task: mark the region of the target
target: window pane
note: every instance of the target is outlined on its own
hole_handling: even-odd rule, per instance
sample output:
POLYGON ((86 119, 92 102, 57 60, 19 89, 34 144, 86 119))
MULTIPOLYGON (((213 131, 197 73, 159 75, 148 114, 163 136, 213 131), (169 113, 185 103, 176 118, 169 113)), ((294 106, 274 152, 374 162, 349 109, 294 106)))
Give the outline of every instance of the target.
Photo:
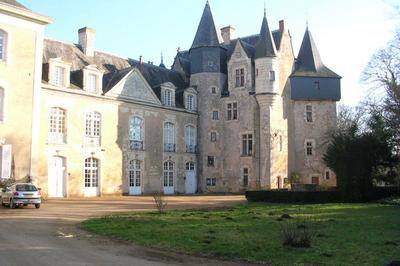
POLYGON ((0 87, 0 121, 4 121, 4 89, 0 87))
POLYGON ((4 60, 5 58, 4 59, 5 49, 5 33, 2 31, 0 31, 0 60, 4 60))
POLYGON ((65 68, 57 66, 54 69, 54 84, 58 86, 65 86, 65 68))
POLYGON ((97 91, 97 76, 93 74, 89 74, 88 77, 88 85, 87 83, 88 88, 88 92, 92 93, 96 93, 97 91))

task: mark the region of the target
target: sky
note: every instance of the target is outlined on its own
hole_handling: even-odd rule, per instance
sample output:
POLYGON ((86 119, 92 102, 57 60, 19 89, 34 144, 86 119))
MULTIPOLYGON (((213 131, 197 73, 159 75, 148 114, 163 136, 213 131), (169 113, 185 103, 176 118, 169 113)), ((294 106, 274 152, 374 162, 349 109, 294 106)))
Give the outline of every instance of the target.
MULTIPOLYGON (((265 4, 269 26, 273 30, 278 29, 279 20, 286 20, 292 37, 294 51, 297 56, 307 23, 325 65, 342 76, 342 104, 355 105, 369 95, 368 85, 360 83, 360 75, 374 52, 382 48, 394 36, 395 30, 399 25, 399 15, 395 16, 391 0, 239 0, 209 0, 217 30, 228 25, 235 26, 238 38, 259 33, 265 4)), ((78 43, 78 29, 87 26, 96 29, 96 50, 107 52, 127 58, 139 59, 142 55, 144 61, 151 61, 159 65, 162 52, 167 68, 172 65, 178 46, 182 50, 189 49, 193 41, 204 7, 207 0, 41 0, 18 0, 33 11, 53 17, 54 23, 46 28, 46 37, 69 43, 78 43)))

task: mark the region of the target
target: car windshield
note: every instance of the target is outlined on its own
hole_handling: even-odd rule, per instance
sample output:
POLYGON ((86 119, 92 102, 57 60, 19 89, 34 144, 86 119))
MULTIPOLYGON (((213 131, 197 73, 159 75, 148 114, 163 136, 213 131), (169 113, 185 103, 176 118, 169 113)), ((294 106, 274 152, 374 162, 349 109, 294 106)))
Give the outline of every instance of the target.
POLYGON ((37 191, 37 188, 33 185, 25 184, 21 184, 23 185, 16 185, 16 191, 37 191))

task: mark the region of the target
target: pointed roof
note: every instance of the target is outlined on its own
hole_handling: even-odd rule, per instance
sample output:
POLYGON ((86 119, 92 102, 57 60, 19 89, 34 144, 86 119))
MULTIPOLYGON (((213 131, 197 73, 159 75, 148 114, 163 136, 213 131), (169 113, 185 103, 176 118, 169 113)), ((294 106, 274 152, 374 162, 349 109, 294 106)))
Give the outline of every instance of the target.
POLYGON ((295 76, 306 76, 323 77, 327 77, 340 78, 340 76, 335 73, 325 66, 323 63, 317 48, 310 32, 307 26, 303 39, 299 52, 296 63, 295 69, 292 75, 295 76))
POLYGON ((260 32, 260 38, 257 43, 255 47, 255 58, 270 57, 275 57, 276 55, 276 49, 275 44, 273 40, 271 32, 269 28, 265 10, 264 11, 264 15, 260 32))
POLYGON ((216 46, 216 47, 220 46, 220 45, 218 37, 213 18, 210 6, 208 1, 207 1, 196 33, 193 43, 191 47, 192 49, 195 48, 205 46, 216 46))

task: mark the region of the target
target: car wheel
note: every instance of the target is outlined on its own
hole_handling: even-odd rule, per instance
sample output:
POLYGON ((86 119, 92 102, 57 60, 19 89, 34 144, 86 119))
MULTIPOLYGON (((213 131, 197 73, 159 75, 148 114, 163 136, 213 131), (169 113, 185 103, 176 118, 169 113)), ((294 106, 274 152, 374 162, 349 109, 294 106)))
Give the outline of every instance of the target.
POLYGON ((10 209, 14 209, 15 207, 15 203, 14 205, 13 199, 10 199, 9 203, 9 207, 10 209))
POLYGON ((35 208, 38 209, 39 209, 41 204, 35 204, 35 208))

